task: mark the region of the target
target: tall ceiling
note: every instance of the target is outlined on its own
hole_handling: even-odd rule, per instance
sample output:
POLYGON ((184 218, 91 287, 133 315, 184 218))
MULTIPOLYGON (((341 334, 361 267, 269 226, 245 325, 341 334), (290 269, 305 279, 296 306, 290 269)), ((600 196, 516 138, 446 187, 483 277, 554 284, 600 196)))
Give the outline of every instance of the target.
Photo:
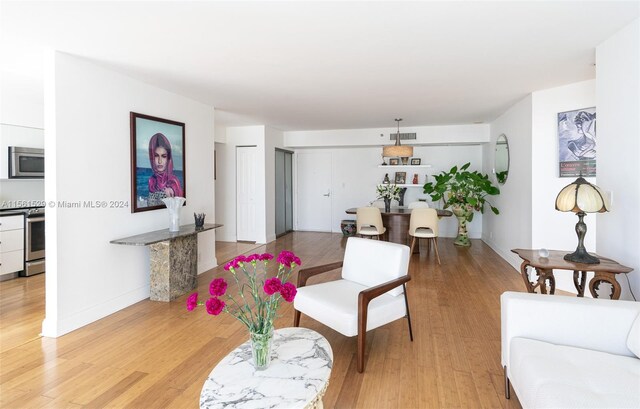
POLYGON ((428 2, 208 2, 114 2, 2 1, 0 12, 0 70, 30 77, 41 88, 43 72, 43 50, 50 48, 83 57, 143 81, 215 106, 222 121, 229 125, 266 124, 284 130, 344 129, 394 126, 393 118, 404 117, 403 126, 462 124, 491 121, 524 96, 533 91, 595 78, 595 47, 639 16, 640 1, 428 2))

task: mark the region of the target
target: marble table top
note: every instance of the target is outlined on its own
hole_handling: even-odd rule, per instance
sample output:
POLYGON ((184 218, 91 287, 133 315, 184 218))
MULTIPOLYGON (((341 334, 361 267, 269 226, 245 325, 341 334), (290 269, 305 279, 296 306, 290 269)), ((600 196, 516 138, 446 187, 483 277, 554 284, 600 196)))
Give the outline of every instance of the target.
POLYGON ((274 331, 271 364, 265 370, 256 371, 252 363, 250 340, 245 342, 222 359, 211 372, 204 384, 200 398, 200 408, 304 408, 320 399, 328 384, 333 362, 333 353, 328 341, 320 334, 312 330, 304 328, 284 328, 274 331))
POLYGON ((119 239, 111 240, 110 243, 114 244, 129 245, 144 246, 181 237, 187 236, 222 227, 224 225, 218 224, 204 224, 202 228, 195 228, 195 224, 193 224, 180 226, 179 232, 170 232, 168 228, 161 230, 145 233, 129 237, 119 239))

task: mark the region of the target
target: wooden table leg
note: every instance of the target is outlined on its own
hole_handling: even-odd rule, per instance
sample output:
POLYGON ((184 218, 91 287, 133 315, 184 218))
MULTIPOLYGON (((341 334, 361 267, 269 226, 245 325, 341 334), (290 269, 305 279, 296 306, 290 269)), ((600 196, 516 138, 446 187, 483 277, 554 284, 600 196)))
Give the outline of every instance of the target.
POLYGON ((536 272, 538 276, 538 280, 537 286, 539 286, 541 294, 547 294, 547 281, 549 288, 549 294, 553 295, 555 292, 555 278, 553 274, 553 270, 549 269, 535 268, 536 272))
POLYGON ((578 292, 577 296, 580 297, 584 297, 584 293, 586 281, 586 271, 580 271, 574 270, 573 275, 573 279, 574 285, 576 289, 578 292))
POLYGON ((616 279, 615 274, 606 272, 595 272, 594 276, 589 283, 589 287, 591 294, 593 298, 598 298, 597 290, 598 290, 601 283, 604 282, 610 284, 612 287, 610 298, 616 300, 620 298, 621 288, 619 284, 616 279))
POLYGON ((533 293, 534 291, 533 285, 529 280, 527 269, 528 264, 525 260, 521 265, 521 275, 523 279, 526 288, 529 293, 533 293))

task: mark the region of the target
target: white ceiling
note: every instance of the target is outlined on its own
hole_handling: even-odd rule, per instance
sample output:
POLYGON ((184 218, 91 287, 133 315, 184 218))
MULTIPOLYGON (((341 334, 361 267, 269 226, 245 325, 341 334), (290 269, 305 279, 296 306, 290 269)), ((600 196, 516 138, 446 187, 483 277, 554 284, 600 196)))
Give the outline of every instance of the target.
POLYGON ((403 126, 490 122, 523 96, 533 91, 594 78, 595 47, 639 16, 639 1, 473 2, 57 2, 2 1, 0 12, 0 69, 42 79, 42 51, 47 47, 81 56, 146 82, 215 106, 221 119, 229 125, 266 124, 284 130, 337 129, 394 127, 393 118, 404 117, 403 126))

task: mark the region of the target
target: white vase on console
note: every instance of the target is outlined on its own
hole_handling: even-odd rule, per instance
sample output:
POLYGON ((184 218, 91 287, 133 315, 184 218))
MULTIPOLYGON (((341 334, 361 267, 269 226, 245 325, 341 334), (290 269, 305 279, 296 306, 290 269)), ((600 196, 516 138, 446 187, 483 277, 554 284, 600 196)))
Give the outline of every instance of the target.
POLYGON ((163 198, 162 200, 165 204, 169 212, 170 218, 170 222, 169 231, 174 232, 179 231, 180 227, 180 210, 186 199, 182 197, 173 197, 169 198, 163 198))

